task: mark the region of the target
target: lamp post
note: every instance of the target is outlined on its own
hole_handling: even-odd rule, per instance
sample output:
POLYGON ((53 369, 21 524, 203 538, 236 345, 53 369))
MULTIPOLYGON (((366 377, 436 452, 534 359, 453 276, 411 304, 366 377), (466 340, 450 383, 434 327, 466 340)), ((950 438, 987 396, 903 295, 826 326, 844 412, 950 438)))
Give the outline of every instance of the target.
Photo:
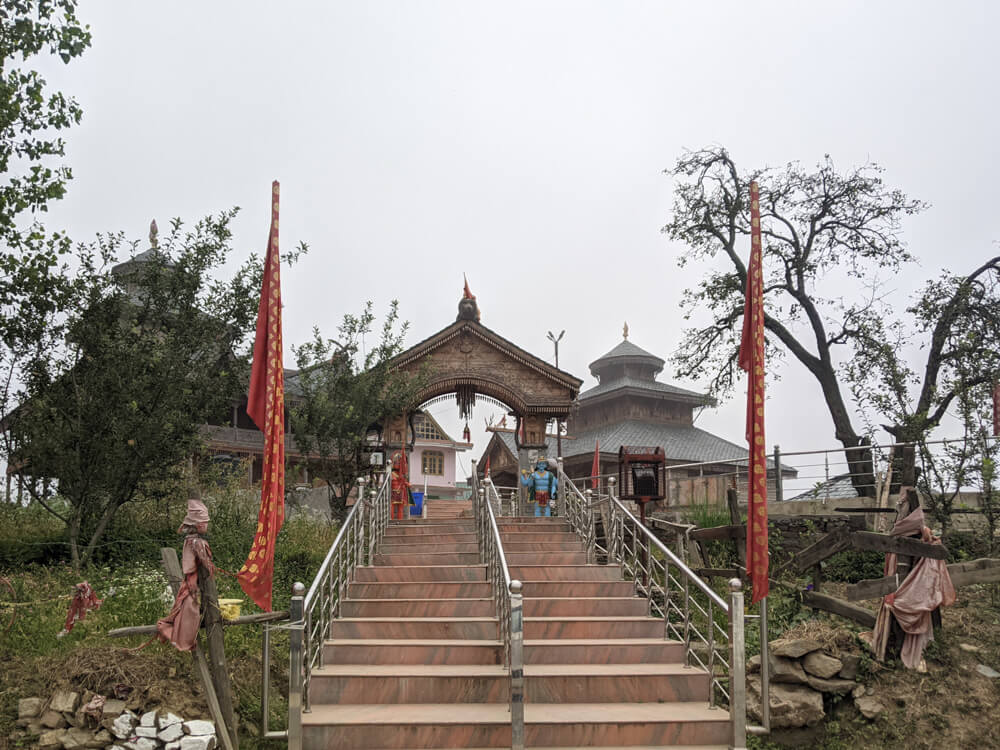
MULTIPOLYGON (((556 336, 550 331, 547 332, 547 337, 554 343, 555 366, 558 370, 559 364, 558 356, 559 350, 559 342, 563 337, 565 333, 565 329, 564 329, 556 336)), ((557 418, 557 458, 562 459, 561 440, 561 422, 557 418)))

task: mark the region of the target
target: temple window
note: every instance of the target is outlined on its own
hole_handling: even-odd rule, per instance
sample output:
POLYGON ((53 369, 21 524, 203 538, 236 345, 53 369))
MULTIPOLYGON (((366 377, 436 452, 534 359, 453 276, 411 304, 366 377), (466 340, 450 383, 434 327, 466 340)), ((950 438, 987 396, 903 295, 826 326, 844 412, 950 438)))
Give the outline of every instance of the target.
POLYGON ((444 453, 437 451, 424 451, 422 454, 422 473, 425 475, 433 475, 442 476, 444 473, 444 453))

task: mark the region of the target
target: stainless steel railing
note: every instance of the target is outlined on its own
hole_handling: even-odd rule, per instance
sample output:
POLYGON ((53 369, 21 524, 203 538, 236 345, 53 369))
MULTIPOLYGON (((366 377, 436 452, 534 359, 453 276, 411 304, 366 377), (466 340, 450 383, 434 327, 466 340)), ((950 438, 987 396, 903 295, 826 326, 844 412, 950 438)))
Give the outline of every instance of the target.
POLYGON ((487 477, 481 485, 474 473, 473 478, 473 504, 481 559, 486 565, 487 577, 490 582, 498 621, 500 639, 503 644, 504 662, 510 676, 510 704, 512 739, 511 750, 523 750, 525 746, 524 731, 523 621, 523 599, 521 582, 511 578, 497 521, 497 512, 501 505, 501 498, 491 480, 487 477))
MULTIPOLYGON (((746 715, 746 653, 745 630, 747 618, 757 619, 745 614, 741 581, 737 577, 728 582, 728 602, 686 564, 685 533, 678 533, 678 553, 671 550, 636 518, 616 497, 614 476, 607 483, 608 492, 595 501, 591 492, 581 492, 559 466, 560 492, 567 520, 588 546, 588 560, 598 551, 612 564, 620 565, 625 576, 634 582, 636 594, 647 598, 650 615, 664 619, 664 639, 677 639, 684 644, 686 666, 699 666, 711 676, 709 707, 716 708, 720 697, 729 705, 732 731, 731 747, 746 748, 746 733, 766 734, 769 726, 769 701, 762 700, 762 727, 748 727, 746 715), (596 541, 594 508, 602 503, 605 546, 596 541)), ((768 696, 766 604, 761 608, 762 694, 768 696)))
MULTIPOLYGON (((287 739, 289 750, 302 750, 302 714, 310 711, 310 688, 312 669, 323 666, 323 645, 332 623, 340 615, 340 606, 358 565, 372 564, 388 523, 390 512, 391 467, 387 467, 379 488, 372 488, 366 499, 364 479, 358 479, 358 499, 348 514, 307 592, 303 584, 295 583, 290 609, 290 622, 282 627, 289 629, 290 646, 289 699, 288 732, 265 732, 266 739, 287 739)), ((265 628, 264 685, 268 682, 269 645, 268 632, 265 628)), ((265 699, 262 711, 266 721, 268 708, 265 699)))

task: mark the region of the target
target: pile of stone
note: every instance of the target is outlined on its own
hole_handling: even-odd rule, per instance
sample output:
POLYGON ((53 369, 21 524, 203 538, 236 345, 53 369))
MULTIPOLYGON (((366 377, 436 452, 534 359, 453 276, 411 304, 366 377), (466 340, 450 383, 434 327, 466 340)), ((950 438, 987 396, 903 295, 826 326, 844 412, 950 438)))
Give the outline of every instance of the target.
MULTIPOLYGON (((825 717, 824 698, 828 706, 833 701, 852 697, 859 712, 871 720, 885 709, 857 679, 860 656, 849 654, 835 656, 824 652, 821 644, 811 639, 783 639, 770 642, 770 711, 772 728, 795 728, 813 726, 825 717)), ((761 693, 760 656, 754 656, 748 662, 748 703, 751 714, 760 720, 760 697, 761 693)))
POLYGON ((109 699, 89 693, 85 695, 69 690, 58 690, 46 701, 38 696, 19 700, 17 724, 25 735, 38 736, 38 747, 42 750, 100 750, 104 748, 115 750, 213 750, 217 746, 215 725, 209 721, 184 719, 168 711, 150 711, 139 714, 127 709, 125 701, 109 699))

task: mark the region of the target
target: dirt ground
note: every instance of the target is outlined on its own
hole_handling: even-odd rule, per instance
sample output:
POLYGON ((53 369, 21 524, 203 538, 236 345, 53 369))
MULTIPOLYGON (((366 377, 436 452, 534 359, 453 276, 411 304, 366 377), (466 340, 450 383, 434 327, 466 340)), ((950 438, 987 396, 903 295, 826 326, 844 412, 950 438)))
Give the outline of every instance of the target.
MULTIPOLYGON (((990 679, 975 671, 980 663, 1000 672, 1000 585, 979 585, 960 588, 958 602, 942 612, 942 628, 925 652, 928 671, 924 674, 903 668, 899 661, 883 665, 873 661, 853 629, 842 627, 844 621, 825 617, 799 624, 785 635, 818 639, 828 650, 864 654, 861 674, 871 693, 887 707, 885 713, 872 721, 861 716, 850 697, 828 707, 828 719, 813 731, 774 737, 754 744, 762 750, 809 746, 819 750, 963 750, 1000 749, 1000 678, 990 679)), ((823 591, 838 595, 832 584, 823 591)))

